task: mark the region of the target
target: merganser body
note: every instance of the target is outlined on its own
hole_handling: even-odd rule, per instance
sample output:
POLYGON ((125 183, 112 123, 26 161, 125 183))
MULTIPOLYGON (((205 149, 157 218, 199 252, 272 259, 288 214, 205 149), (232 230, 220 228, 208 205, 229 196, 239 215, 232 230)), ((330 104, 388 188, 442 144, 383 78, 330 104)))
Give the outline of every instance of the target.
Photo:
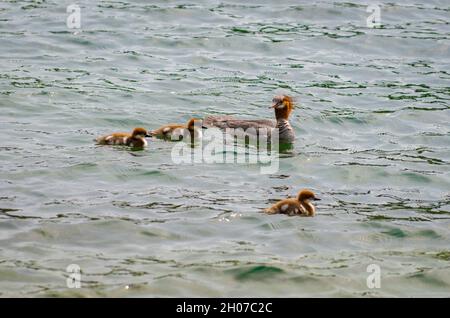
POLYGON ((271 107, 275 110, 275 116, 276 120, 259 119, 255 120, 237 119, 232 116, 223 115, 219 116, 208 116, 204 119, 203 124, 204 127, 215 127, 223 130, 228 129, 244 129, 242 130, 254 129, 258 131, 265 128, 269 133, 273 128, 278 128, 279 142, 292 144, 295 140, 295 134, 294 130, 290 124, 288 119, 294 107, 294 104, 292 98, 286 95, 282 95, 273 97, 273 103, 271 107))

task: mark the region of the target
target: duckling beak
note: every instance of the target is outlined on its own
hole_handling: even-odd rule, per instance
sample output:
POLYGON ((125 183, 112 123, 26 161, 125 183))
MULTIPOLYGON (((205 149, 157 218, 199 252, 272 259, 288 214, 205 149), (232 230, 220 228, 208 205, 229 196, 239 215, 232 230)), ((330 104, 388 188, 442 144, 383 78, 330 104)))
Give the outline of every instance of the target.
POLYGON ((321 201, 321 199, 317 197, 314 197, 313 200, 316 201, 321 201))

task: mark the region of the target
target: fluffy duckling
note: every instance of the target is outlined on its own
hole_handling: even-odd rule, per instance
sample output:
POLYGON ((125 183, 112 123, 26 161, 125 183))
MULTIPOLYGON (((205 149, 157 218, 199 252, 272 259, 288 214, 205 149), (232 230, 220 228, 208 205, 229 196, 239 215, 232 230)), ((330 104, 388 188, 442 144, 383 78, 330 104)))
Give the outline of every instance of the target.
POLYGON ((178 124, 171 124, 165 125, 157 129, 150 132, 150 136, 164 139, 173 140, 181 140, 185 132, 185 128, 189 132, 191 136, 191 140, 200 137, 201 133, 199 129, 194 126, 202 127, 202 119, 195 118, 191 118, 186 125, 178 124))
POLYGON ((134 129, 132 133, 114 133, 96 138, 96 142, 101 145, 123 145, 140 148, 147 146, 147 142, 145 137, 149 137, 147 130, 139 127, 134 129))
POLYGON ((312 191, 305 189, 299 192, 297 198, 291 198, 279 201, 271 207, 264 210, 268 214, 286 214, 290 216, 296 215, 305 216, 315 216, 315 208, 311 201, 314 200, 320 200, 312 191))
POLYGON ((294 107, 293 99, 289 96, 285 95, 282 95, 273 97, 272 104, 269 108, 274 108, 276 121, 270 120, 263 120, 265 119, 255 120, 237 119, 231 116, 207 116, 202 124, 206 127, 216 127, 221 129, 232 128, 241 128, 245 130, 249 128, 253 128, 257 129, 261 128, 265 128, 269 130, 273 128, 279 128, 279 142, 292 144, 295 139, 295 135, 294 130, 290 124, 288 119, 294 107))

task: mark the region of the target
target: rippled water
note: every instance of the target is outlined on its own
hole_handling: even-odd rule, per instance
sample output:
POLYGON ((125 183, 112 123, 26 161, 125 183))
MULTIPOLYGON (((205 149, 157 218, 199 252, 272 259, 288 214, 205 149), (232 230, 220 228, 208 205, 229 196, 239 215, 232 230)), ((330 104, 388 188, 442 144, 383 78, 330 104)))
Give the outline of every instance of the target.
POLYGON ((448 1, 405 1, 381 3, 381 28, 367 28, 367 2, 250 1, 77 1, 81 8, 81 30, 66 28, 66 8, 72 1, 0 1, 0 119, 2 138, 0 150, 0 296, 263 296, 267 297, 324 296, 450 296, 450 106, 450 5, 448 1), (93 137, 114 131, 127 131, 136 126, 155 128, 167 122, 185 122, 189 117, 213 114, 232 114, 254 118, 273 118, 268 108, 274 94, 291 94, 299 102, 291 120, 298 136, 293 155, 281 156, 278 174, 262 175, 258 165, 209 164, 175 165, 169 156, 174 143, 155 140, 143 151, 94 146, 93 137), (321 195, 317 218, 270 216, 259 212, 276 200, 290 196, 306 186, 321 195), (78 264, 82 271, 82 289, 66 288, 67 265, 78 264), (366 267, 372 263, 381 266, 381 289, 368 289, 366 267))

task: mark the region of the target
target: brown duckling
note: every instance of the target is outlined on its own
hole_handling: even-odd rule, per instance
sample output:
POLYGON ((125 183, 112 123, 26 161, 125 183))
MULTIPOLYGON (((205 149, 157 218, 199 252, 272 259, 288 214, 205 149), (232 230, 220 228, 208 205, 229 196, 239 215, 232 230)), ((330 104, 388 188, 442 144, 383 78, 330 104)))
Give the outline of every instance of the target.
POLYGON ((142 148, 148 145, 147 141, 146 141, 145 137, 149 137, 147 130, 139 127, 134 129, 132 133, 114 133, 96 138, 95 140, 98 144, 103 145, 124 145, 133 147, 142 148))
POLYGON ((282 200, 274 204, 272 207, 265 209, 266 214, 286 214, 290 216, 296 215, 305 216, 315 216, 315 208, 311 201, 314 200, 320 200, 312 191, 306 189, 299 191, 297 198, 291 198, 282 200))
POLYGON ((168 124, 150 132, 150 136, 163 139, 169 140, 173 140, 177 141, 183 139, 179 137, 184 135, 186 129, 190 134, 192 140, 201 136, 201 129, 203 120, 196 118, 191 118, 186 125, 178 124, 168 124), (198 128, 196 128, 196 124, 198 128))

